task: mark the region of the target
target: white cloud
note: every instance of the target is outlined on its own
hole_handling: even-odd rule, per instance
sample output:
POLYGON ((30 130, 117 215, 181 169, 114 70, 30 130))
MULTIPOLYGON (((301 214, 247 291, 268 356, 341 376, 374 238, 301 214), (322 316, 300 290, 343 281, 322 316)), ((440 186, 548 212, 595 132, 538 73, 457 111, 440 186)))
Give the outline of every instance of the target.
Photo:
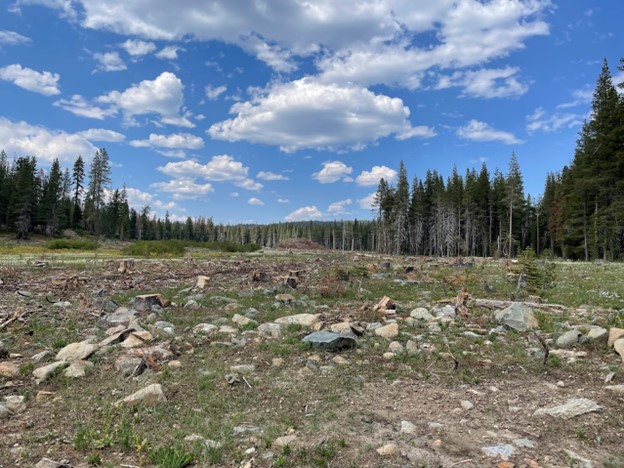
POLYGON ((227 91, 227 87, 225 86, 212 87, 211 85, 207 85, 205 88, 205 93, 207 98, 211 100, 215 100, 222 94, 227 91))
POLYGON ((0 116, 0 140, 2 147, 8 155, 25 156, 36 156, 39 162, 50 163, 56 158, 63 163, 72 164, 80 154, 85 159, 89 160, 96 151, 96 147, 82 135, 69 133, 59 130, 53 130, 40 126, 31 125, 25 122, 14 122, 0 116))
POLYGON ((343 215, 347 213, 346 208, 353 203, 351 199, 345 199, 340 201, 330 204, 327 210, 330 215, 343 215))
POLYGON ((230 141, 245 141, 280 146, 282 151, 291 152, 306 148, 325 149, 333 150, 342 148, 361 149, 367 145, 392 134, 404 134, 412 128, 408 120, 410 112, 401 99, 375 94, 367 89, 353 86, 340 86, 332 84, 321 84, 308 77, 288 83, 276 84, 259 93, 249 101, 234 104, 230 111, 235 117, 210 126, 209 133, 213 138, 230 141))
POLYGON ((289 180, 289 177, 271 172, 263 171, 261 171, 257 174, 257 178, 268 181, 282 181, 289 180))
POLYGON ((102 120, 106 117, 114 115, 117 111, 115 108, 103 108, 90 104, 82 95, 73 95, 70 100, 65 99, 61 99, 53 103, 53 105, 59 107, 76 115, 83 117, 102 120))
POLYGON ((376 192, 374 192, 367 195, 367 196, 363 198, 358 200, 360 207, 360 208, 364 209, 369 210, 373 209, 376 198, 376 192))
POLYGON ((7 30, 0 30, 0 46, 7 45, 14 45, 27 44, 31 42, 31 39, 16 32, 7 30))
POLYGON ((231 191, 230 196, 235 198, 240 196, 239 192, 232 192, 231 191))
POLYGON ((148 42, 140 40, 135 40, 129 39, 119 45, 126 50, 128 54, 134 57, 139 57, 148 54, 152 52, 156 49, 156 45, 152 42, 148 42))
POLYGON ((355 180, 356 183, 361 186, 376 186, 382 178, 389 183, 393 182, 397 176, 397 171, 385 166, 374 166, 370 171, 362 171, 361 173, 355 180))
POLYGON ((287 215, 284 219, 286 221, 298 221, 319 219, 323 217, 322 212, 315 206, 307 206, 298 209, 287 215))
MULTIPOLYGON (((575 107, 581 105, 586 105, 591 103, 593 99, 593 90, 587 86, 586 88, 578 89, 572 91, 573 100, 565 103, 563 103, 557 106, 557 109, 563 109, 575 107)), ((613 82, 616 83, 615 76, 613 82)), ((624 80, 624 72, 622 77, 624 80)))
POLYGON ((534 112, 526 117, 527 123, 526 128, 528 133, 532 134, 539 131, 544 132, 553 132, 563 128, 572 128, 581 126, 587 115, 575 113, 562 113, 556 112, 551 115, 546 115, 546 111, 542 107, 538 107, 534 112))
POLYGON ((254 206, 262 206, 265 204, 260 199, 253 197, 247 201, 247 204, 254 206))
POLYGON ((474 71, 456 72, 449 76, 440 76, 435 89, 443 89, 451 87, 464 87, 460 96, 479 98, 493 98, 516 97, 523 95, 528 91, 528 86, 524 83, 519 82, 516 76, 520 68, 509 66, 501 69, 482 69, 474 71))
POLYGON ((282 47, 275 45, 271 45, 254 36, 253 36, 243 43, 243 47, 253 53, 257 58, 265 63, 276 71, 285 73, 289 73, 297 69, 297 67, 293 60, 292 55, 290 52, 282 47))
POLYGON ((323 163, 323 168, 318 172, 313 174, 312 178, 323 184, 334 183, 342 179, 344 180, 347 175, 352 173, 353 169, 340 161, 328 161, 323 163))
POLYGON ((150 187, 161 192, 173 193, 174 200, 194 199, 204 196, 214 191, 213 186, 209 183, 201 184, 196 182, 195 178, 178 178, 165 182, 159 182, 151 184, 150 187))
POLYGON ((197 136, 186 133, 182 133, 167 135, 163 135, 151 133, 147 140, 134 140, 130 142, 130 145, 136 147, 151 147, 177 149, 199 149, 204 146, 204 142, 202 138, 197 136))
POLYGON ((162 59, 174 60, 178 58, 178 52, 185 50, 181 47, 175 46, 166 46, 155 54, 156 57, 162 59))
POLYGON ((515 137, 512 133, 494 129, 487 123, 472 119, 466 126, 458 128, 457 134, 460 138, 472 141, 482 142, 499 141, 507 145, 523 143, 522 141, 515 137))
POLYGON ((174 74, 170 72, 163 72, 154 80, 145 80, 128 88, 124 92, 113 91, 97 98, 97 102, 110 105, 123 112, 126 123, 131 124, 136 124, 134 116, 156 114, 160 116, 160 123, 185 127, 192 127, 196 126, 188 119, 188 114, 180 115, 183 105, 183 91, 184 87, 181 80, 174 74))
POLYGON ((401 140, 405 140, 413 138, 434 138, 437 134, 432 127, 424 126, 416 126, 396 135, 396 139, 401 140))
POLYGON ((108 142, 120 142, 125 140, 125 136, 122 134, 111 130, 99 128, 89 129, 85 131, 78 132, 77 134, 91 141, 108 142))
POLYGON ((113 52, 99 53, 94 53, 93 55, 94 59, 98 62, 97 66, 97 70, 109 72, 114 71, 119 71, 126 70, 127 67, 121 58, 118 52, 114 51, 113 52))
POLYGON ((250 179, 246 179, 244 180, 235 182, 235 185, 241 188, 252 191, 257 191, 261 190, 264 186, 260 183, 254 181, 250 179))
POLYGON ((281 204, 287 204, 291 202, 287 199, 283 198, 279 198, 278 197, 277 202, 281 204))
POLYGON ((17 86, 27 90, 48 96, 57 95, 61 92, 58 86, 58 82, 60 78, 59 74, 49 72, 49 71, 38 72, 27 67, 23 67, 19 64, 13 64, 0 68, 0 79, 11 82, 17 86))

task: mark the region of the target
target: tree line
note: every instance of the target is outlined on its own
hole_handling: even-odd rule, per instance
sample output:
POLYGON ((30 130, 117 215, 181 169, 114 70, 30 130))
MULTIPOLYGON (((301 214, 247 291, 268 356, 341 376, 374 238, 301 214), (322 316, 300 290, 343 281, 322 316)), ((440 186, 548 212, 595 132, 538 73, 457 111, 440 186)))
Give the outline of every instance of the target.
MULTIPOLYGON (((23 238, 34 232, 53 237, 68 228, 95 235, 124 240, 158 240, 165 239, 249 243, 273 247, 290 238, 305 238, 331 249, 376 251, 382 253, 443 256, 514 256, 529 247, 539 254, 546 251, 553 255, 575 259, 621 259, 624 255, 624 94, 618 94, 605 59, 593 96, 591 114, 582 126, 572 162, 559 172, 547 174, 543 196, 533 199, 524 193, 523 178, 516 156, 512 152, 506 174, 497 168, 492 175, 484 162, 479 171, 471 167, 462 177, 455 168, 447 180, 435 170, 428 170, 424 178, 413 177, 410 185, 405 164, 400 163, 396 186, 381 179, 375 196, 373 220, 311 221, 250 225, 225 225, 213 223, 212 218, 203 216, 172 221, 168 213, 162 219, 152 214, 149 205, 138 209, 129 206, 126 188, 111 190, 111 169, 108 153, 104 148, 97 150, 88 171, 80 155, 71 169, 62 170, 58 160, 54 160, 48 172, 37 168, 36 156, 18 157, 10 163, 5 152, 0 151, 0 226, 23 238)), ((624 72, 624 57, 617 68, 624 72)))

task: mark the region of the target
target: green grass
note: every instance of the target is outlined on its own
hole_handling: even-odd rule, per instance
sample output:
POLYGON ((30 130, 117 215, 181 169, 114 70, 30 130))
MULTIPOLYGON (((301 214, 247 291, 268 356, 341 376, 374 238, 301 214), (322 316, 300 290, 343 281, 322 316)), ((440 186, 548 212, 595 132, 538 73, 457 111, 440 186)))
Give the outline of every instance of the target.
POLYGON ((52 250, 76 250, 91 251, 96 250, 100 247, 99 243, 93 240, 79 239, 54 239, 45 243, 45 248, 52 250))
POLYGON ((248 252, 254 252, 261 249, 260 245, 254 244, 240 244, 228 241, 218 242, 203 242, 176 240, 152 240, 148 241, 138 241, 133 243, 124 249, 124 254, 131 256, 144 257, 166 257, 170 256, 174 257, 184 255, 188 248, 211 250, 231 253, 248 252))
POLYGON ((181 447, 159 447, 148 452, 149 457, 154 464, 159 468, 183 468, 192 464, 194 460, 194 456, 181 447))

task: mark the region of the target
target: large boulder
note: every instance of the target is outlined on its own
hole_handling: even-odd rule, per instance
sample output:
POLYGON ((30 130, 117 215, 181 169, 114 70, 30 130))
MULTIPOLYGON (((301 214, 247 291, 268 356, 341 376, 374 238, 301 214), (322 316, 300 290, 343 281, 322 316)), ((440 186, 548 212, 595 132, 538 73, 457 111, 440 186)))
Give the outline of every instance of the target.
POLYGON ((538 328, 538 322, 532 310, 528 307, 520 303, 512 303, 510 306, 497 312, 495 316, 497 323, 513 329, 517 331, 526 331, 532 329, 538 328))
POLYGON ((333 332, 325 331, 318 331, 303 338, 302 342, 309 343, 314 347, 316 347, 330 351, 338 351, 342 349, 353 347, 355 344, 355 339, 352 337, 333 332))

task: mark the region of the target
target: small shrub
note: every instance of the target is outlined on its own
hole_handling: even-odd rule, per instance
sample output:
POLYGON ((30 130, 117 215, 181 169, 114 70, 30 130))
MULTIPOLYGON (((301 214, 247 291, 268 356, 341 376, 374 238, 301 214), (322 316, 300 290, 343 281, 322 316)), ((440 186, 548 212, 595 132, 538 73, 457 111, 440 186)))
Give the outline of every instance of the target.
POLYGON ((148 452, 149 457, 156 466, 160 468, 183 468, 193 463, 194 459, 193 455, 181 447, 160 447, 148 452))
POLYGON ((90 251, 95 250, 99 248, 99 243, 93 240, 81 239, 54 239, 46 242, 45 247, 51 250, 85 250, 90 251))

